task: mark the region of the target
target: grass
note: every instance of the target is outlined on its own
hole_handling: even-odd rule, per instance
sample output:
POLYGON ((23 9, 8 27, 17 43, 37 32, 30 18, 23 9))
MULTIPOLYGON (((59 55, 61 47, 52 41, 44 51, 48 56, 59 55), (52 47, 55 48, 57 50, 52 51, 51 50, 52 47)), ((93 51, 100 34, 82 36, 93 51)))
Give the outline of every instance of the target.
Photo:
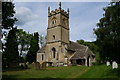
POLYGON ((95 65, 97 66, 93 66, 87 71, 83 74, 78 77, 81 78, 119 78, 120 80, 120 68, 116 69, 112 69, 112 67, 111 66, 101 65, 95 65))
POLYGON ((31 65, 30 64, 29 69, 21 70, 16 71, 16 70, 9 71, 3 72, 3 78, 119 78, 120 74, 120 69, 118 69, 112 70, 111 66, 101 65, 91 66, 93 67, 78 66, 62 67, 49 67, 45 70, 37 70, 31 65))
POLYGON ((87 72, 80 76, 82 78, 106 78, 108 76, 106 75, 109 70, 112 69, 110 66, 102 65, 97 66, 96 64, 96 66, 92 66, 87 72))

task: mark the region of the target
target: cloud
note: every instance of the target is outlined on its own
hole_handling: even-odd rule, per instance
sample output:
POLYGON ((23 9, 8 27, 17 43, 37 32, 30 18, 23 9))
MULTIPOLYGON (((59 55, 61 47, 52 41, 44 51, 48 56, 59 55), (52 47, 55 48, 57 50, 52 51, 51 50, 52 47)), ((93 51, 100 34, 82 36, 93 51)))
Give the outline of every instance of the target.
POLYGON ((41 27, 41 26, 45 25, 42 23, 46 21, 42 18, 45 18, 33 12, 30 8, 24 7, 16 7, 15 11, 16 9, 16 15, 15 16, 18 20, 16 23, 17 26, 18 24, 18 28, 21 28, 27 31, 28 32, 32 33, 37 31, 38 32, 41 34, 45 35, 45 29, 41 27))
POLYGON ((24 7, 20 7, 16 9, 16 17, 18 18, 18 22, 16 24, 21 26, 24 25, 28 24, 29 23, 27 22, 32 23, 35 21, 39 20, 39 16, 33 13, 29 8, 24 7))
POLYGON ((97 3, 93 2, 95 3, 76 3, 76 5, 72 5, 72 9, 70 10, 72 10, 70 14, 71 14, 70 19, 70 27, 71 31, 70 29, 71 40, 75 41, 81 39, 83 39, 87 41, 94 41, 96 38, 95 34, 92 33, 94 33, 93 30, 96 26, 96 24, 101 17, 102 17, 103 13, 103 7, 107 7, 105 6, 109 3, 97 3), (77 5, 77 9, 76 7, 77 5))
MULTIPOLYGON (((95 28, 98 21, 102 16, 103 12, 102 8, 106 6, 109 3, 100 3, 92 2, 94 3, 84 2, 81 3, 77 2, 62 2, 62 8, 65 10, 67 10, 67 8, 70 8, 70 40, 77 41, 75 40, 83 39, 88 41, 92 41, 95 40, 95 35, 93 33, 93 28, 95 28)), ((46 34, 46 30, 48 25, 47 24, 47 18, 48 20, 47 13, 47 7, 50 6, 51 10, 58 8, 58 3, 51 3, 39 2, 41 3, 33 2, 26 3, 28 2, 24 3, 15 3, 16 11, 16 17, 17 17, 19 21, 15 24, 19 26, 19 28, 23 28, 23 29, 32 33, 36 31, 38 31, 40 35, 41 34, 45 36, 46 34)))

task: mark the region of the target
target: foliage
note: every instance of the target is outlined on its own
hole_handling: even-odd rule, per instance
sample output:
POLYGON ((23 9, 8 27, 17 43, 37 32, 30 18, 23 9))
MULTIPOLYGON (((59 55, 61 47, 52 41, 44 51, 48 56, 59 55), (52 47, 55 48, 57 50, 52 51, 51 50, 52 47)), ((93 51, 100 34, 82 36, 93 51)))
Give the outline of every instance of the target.
MULTIPOLYGON (((2 29, 9 29, 10 30, 6 39, 6 42, 5 47, 1 46, 4 48, 2 60, 4 63, 2 63, 3 67, 3 68, 7 66, 10 67, 12 67, 18 65, 19 60, 18 45, 17 41, 16 32, 17 28, 14 27, 14 23, 18 20, 14 17, 15 12, 14 9, 14 4, 11 2, 2 2, 2 29)), ((4 34, 2 35, 6 36, 6 31, 5 33, 4 31, 5 35, 4 34)))
POLYGON ((87 46, 91 49, 90 50, 94 51, 92 52, 96 54, 98 52, 98 48, 96 44, 96 42, 89 42, 82 40, 77 40, 77 43, 87 46))
POLYGON ((30 48, 26 56, 27 60, 29 63, 36 62, 36 55, 39 48, 39 43, 38 45, 39 41, 39 35, 37 31, 35 34, 34 32, 34 35, 31 40, 30 47, 30 48))
POLYGON ((92 42, 88 42, 83 40, 77 40, 77 43, 84 45, 89 47, 91 51, 95 54, 95 56, 97 63, 101 63, 100 62, 99 50, 97 49, 99 49, 97 45, 96 46, 96 41, 92 42))
POLYGON ((4 54, 3 61, 7 63, 5 64, 9 67, 14 66, 12 65, 17 65, 19 61, 19 57, 18 46, 16 32, 16 28, 15 28, 11 30, 10 29, 8 36, 6 44, 5 43, 6 46, 4 54))
POLYGON ((14 24, 17 20, 18 19, 14 18, 15 11, 14 10, 14 4, 11 2, 2 2, 2 28, 5 29, 13 29, 14 24))
POLYGON ((101 60, 103 61, 106 60, 114 60, 118 62, 120 62, 119 55, 120 57, 120 49, 119 51, 120 47, 120 2, 114 2, 116 3, 111 3, 111 5, 105 8, 104 9, 105 13, 103 18, 101 18, 98 24, 97 23, 98 28, 94 30, 95 33, 97 37, 97 44, 99 48, 101 60))
POLYGON ((17 39, 19 47, 20 53, 20 57, 23 53, 23 51, 26 52, 29 50, 30 43, 32 36, 33 38, 32 34, 27 33, 24 31, 22 30, 24 29, 18 29, 17 32, 17 39))

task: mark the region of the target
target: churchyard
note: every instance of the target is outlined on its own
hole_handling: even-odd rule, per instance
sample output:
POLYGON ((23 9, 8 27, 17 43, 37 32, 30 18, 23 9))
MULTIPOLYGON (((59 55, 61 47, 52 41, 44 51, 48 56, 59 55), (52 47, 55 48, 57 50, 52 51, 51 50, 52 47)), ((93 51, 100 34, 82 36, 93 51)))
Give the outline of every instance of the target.
MULTIPOLYGON (((28 69, 19 70, 19 67, 16 71, 16 69, 11 69, 13 70, 9 69, 7 70, 2 73, 3 74, 3 78, 120 78, 120 67, 119 67, 116 69, 112 69, 112 68, 111 64, 110 66, 108 66, 104 64, 105 65, 95 65, 90 67, 82 66, 75 66, 59 67, 48 67, 45 69, 41 69, 39 70, 34 67, 34 65, 30 65, 29 64, 28 69)), ((119 64, 118 66, 120 66, 119 64)))
MULTIPOLYGON (((80 35, 86 35, 79 33, 80 31, 77 31, 71 32, 74 33, 76 38, 76 42, 72 42, 69 38, 69 7, 66 12, 61 6, 61 2, 59 2, 59 6, 54 10, 51 11, 47 4, 46 4, 48 8, 48 21, 47 36, 45 37, 41 36, 43 35, 39 35, 39 32, 30 33, 26 31, 23 30, 25 29, 18 28, 13 26, 17 20, 16 19, 16 18, 12 16, 14 15, 16 10, 14 12, 14 5, 11 1, 10 3, 2 3, 2 15, 3 19, 1 20, 2 22, 2 29, 10 30, 9 31, 9 33, 5 32, 4 32, 3 36, 5 37, 2 43, 2 76, 3 79, 6 78, 9 80, 9 78, 18 78, 18 80, 21 78, 60 78, 64 79, 65 78, 69 80, 69 78, 89 78, 98 78, 105 78, 105 80, 110 80, 108 79, 112 78, 112 80, 116 80, 120 79, 120 46, 120 27, 119 29, 120 23, 120 15, 117 14, 120 13, 120 2, 113 3, 105 8, 104 7, 100 8, 103 9, 105 13, 103 14, 103 18, 101 18, 97 24, 97 28, 92 28, 92 31, 93 29, 96 36, 96 37, 95 41, 91 40, 90 41, 90 42, 82 40, 78 40, 83 38, 80 35), (79 35, 79 39, 76 35, 75 32, 79 35), (10 12, 9 15, 5 13, 10 12), (41 48, 39 44, 39 42, 41 44, 41 48), (47 41, 45 42, 44 37, 47 41), (46 44, 44 46, 43 43, 45 43, 46 44), (106 62, 106 61, 110 61, 111 62, 106 62)), ((91 13, 95 13, 96 16, 97 9, 96 9, 91 13)), ((78 30, 82 30, 80 25, 76 25, 79 27, 78 30)), ((36 27, 36 21, 35 23, 35 27, 32 25, 30 26, 37 29, 36 27)), ((86 11, 85 10, 78 12, 81 16, 81 12, 82 12, 86 11)), ((88 10, 94 9, 92 7, 87 9, 88 10)), ((80 6, 76 8, 80 9, 82 7, 80 6)), ((95 23, 99 20, 98 19, 93 22, 95 23)), ((15 25, 23 27, 22 26, 18 24, 15 25)), ((95 14, 88 14, 91 16, 95 14)), ((93 20, 93 17, 90 19, 88 20, 93 20)), ((86 15, 82 18, 85 19, 86 15)), ((72 13, 75 10, 71 10, 72 13)), ((88 21, 85 21, 85 25, 88 21)), ((74 17, 79 17, 77 16, 71 16, 74 17)), ((90 6, 94 4, 93 2, 90 6)), ((42 15, 39 14, 41 18, 42 15)), ((42 21, 41 23, 37 23, 41 25, 42 21)), ((27 22, 24 19, 25 23, 27 22)), ((83 30, 84 32, 81 33, 87 32, 83 30)), ((18 17, 18 21, 20 20, 18 17)), ((40 29, 40 25, 39 27, 38 29, 40 29)), ((89 29, 89 25, 87 29, 89 29)), ((30 12, 34 12, 34 9, 33 11, 30 12)), ((46 19, 47 21, 47 16, 46 19)), ((78 20, 80 19, 75 19, 78 20)), ((88 32, 87 35, 89 34, 88 32)))

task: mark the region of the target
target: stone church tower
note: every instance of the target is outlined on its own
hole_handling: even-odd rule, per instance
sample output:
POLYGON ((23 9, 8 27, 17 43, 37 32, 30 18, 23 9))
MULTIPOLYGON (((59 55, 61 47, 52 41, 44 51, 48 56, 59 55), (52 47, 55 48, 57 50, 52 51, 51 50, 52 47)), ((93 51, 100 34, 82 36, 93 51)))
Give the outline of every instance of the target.
POLYGON ((68 11, 64 11, 61 7, 61 3, 59 3, 59 8, 54 10, 50 11, 50 7, 48 7, 48 24, 46 40, 46 44, 40 49, 39 50, 37 53, 37 62, 39 62, 41 64, 45 62, 49 66, 59 66, 76 65, 82 65, 91 66, 92 64, 92 62, 96 61, 94 60, 95 58, 94 59, 95 55, 92 52, 88 47, 69 40, 69 9, 66 10, 68 11))
POLYGON ((61 9, 61 3, 59 3, 59 8, 54 10, 55 11, 51 11, 50 13, 50 6, 48 9, 48 24, 47 33, 46 46, 46 50, 45 50, 47 54, 46 54, 48 61, 55 62, 61 61, 62 63, 65 59, 66 55, 65 50, 65 46, 69 44, 69 8, 67 12, 61 9))

